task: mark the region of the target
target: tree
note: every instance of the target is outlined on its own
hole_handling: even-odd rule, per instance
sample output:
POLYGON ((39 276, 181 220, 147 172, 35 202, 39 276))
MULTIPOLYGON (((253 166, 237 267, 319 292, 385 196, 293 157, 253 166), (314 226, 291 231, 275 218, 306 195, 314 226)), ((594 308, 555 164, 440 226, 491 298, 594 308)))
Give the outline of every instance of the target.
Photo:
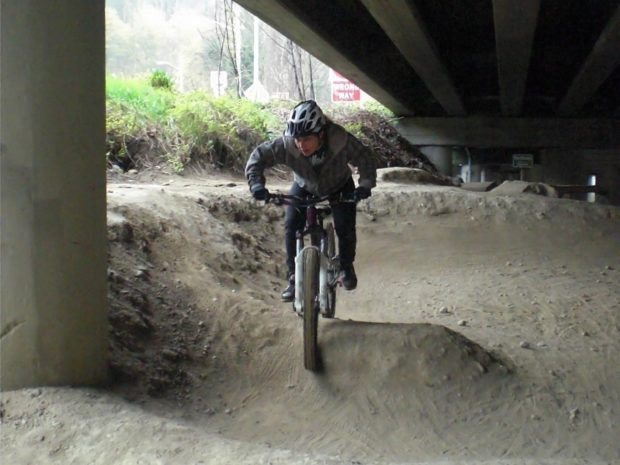
POLYGON ((317 79, 325 79, 328 71, 326 66, 316 60, 307 52, 291 40, 268 28, 263 28, 265 35, 269 40, 270 46, 266 53, 266 66, 274 70, 270 75, 273 80, 266 80, 265 85, 269 88, 276 87, 272 92, 285 93, 296 99, 303 100, 311 98, 316 100, 322 87, 317 84, 317 79))
MULTIPOLYGON (((238 96, 253 82, 253 16, 230 0, 106 0, 106 55, 108 72, 125 76, 148 75, 157 68, 174 77, 177 90, 210 89, 210 73, 215 70, 227 72, 235 84, 235 91, 238 96)), ((312 57, 297 45, 263 23, 260 28, 260 52, 261 81, 270 94, 286 98, 300 99, 329 97, 326 88, 327 67, 312 57)))
POLYGON ((234 9, 232 0, 223 0, 221 17, 216 13, 215 21, 219 47, 218 65, 217 69, 218 73, 218 88, 220 87, 219 78, 222 68, 224 58, 228 61, 236 82, 236 90, 238 98, 242 96, 242 88, 240 66, 241 45, 240 26, 239 19, 234 9))

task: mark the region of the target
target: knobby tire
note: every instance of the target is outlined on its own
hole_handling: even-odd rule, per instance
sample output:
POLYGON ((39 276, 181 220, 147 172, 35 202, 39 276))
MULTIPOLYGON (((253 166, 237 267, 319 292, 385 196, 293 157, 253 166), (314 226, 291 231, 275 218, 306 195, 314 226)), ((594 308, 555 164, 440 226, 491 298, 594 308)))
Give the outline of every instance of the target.
POLYGON ((311 248, 303 250, 303 314, 304 364, 305 368, 312 371, 316 371, 318 366, 317 332, 318 320, 318 302, 319 280, 319 253, 317 249, 311 248))

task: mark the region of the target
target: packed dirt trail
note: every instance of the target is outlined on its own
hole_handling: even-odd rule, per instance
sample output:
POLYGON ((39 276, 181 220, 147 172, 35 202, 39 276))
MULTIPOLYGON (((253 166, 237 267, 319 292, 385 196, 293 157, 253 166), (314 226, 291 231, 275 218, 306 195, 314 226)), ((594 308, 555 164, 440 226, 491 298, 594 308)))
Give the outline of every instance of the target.
MULTIPOLYGON (((106 389, 56 387, 2 393, 2 464, 406 464, 620 464, 620 208, 530 194, 503 195, 411 182, 380 182, 370 199, 358 205, 358 289, 349 292, 339 289, 336 320, 319 320, 319 341, 323 370, 314 374, 303 369, 301 321, 278 297, 284 281, 281 208, 252 201, 242 179, 172 177, 147 183, 119 175, 108 184, 108 221, 110 244, 111 362, 116 382, 106 389)), ((270 182, 268 188, 286 190, 286 184, 270 182)))

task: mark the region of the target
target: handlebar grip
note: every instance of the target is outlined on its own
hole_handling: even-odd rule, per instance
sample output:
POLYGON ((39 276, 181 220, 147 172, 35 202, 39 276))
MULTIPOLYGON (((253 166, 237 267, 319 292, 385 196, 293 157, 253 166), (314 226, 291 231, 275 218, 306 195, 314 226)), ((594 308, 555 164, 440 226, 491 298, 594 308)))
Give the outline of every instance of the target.
POLYGON ((279 206, 283 205, 284 201, 285 200, 281 197, 277 195, 269 193, 266 198, 265 201, 266 205, 267 203, 271 203, 274 205, 279 206))

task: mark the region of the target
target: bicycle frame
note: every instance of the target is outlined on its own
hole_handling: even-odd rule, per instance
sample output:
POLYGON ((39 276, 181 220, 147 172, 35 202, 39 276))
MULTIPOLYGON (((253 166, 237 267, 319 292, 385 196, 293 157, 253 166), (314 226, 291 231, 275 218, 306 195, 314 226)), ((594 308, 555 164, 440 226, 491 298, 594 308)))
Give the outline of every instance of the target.
MULTIPOLYGON (((335 237, 332 227, 329 234, 324 226, 324 219, 331 214, 331 207, 318 204, 330 200, 330 196, 303 198, 282 194, 271 194, 268 201, 281 205, 286 204, 306 208, 305 222, 303 230, 298 230, 296 234, 295 283, 295 298, 293 304, 294 310, 301 315, 303 311, 303 282, 302 263, 300 258, 303 254, 303 250, 307 248, 315 248, 319 256, 319 276, 318 303, 321 314, 325 316, 333 316, 334 309, 330 307, 330 294, 338 283, 339 261, 335 259, 335 237), (309 235, 311 244, 305 246, 305 239, 309 235), (329 251, 330 247, 332 251, 331 257, 329 251)), ((356 202, 342 195, 335 201, 344 202, 356 202)))
MULTIPOLYGON (((306 207, 306 220, 304 229, 297 232, 297 252, 295 260, 295 270, 297 278, 303 276, 302 271, 302 264, 300 258, 303 254, 303 250, 307 248, 313 248, 317 249, 320 258, 318 303, 321 314, 325 315, 331 311, 329 307, 329 290, 336 285, 336 281, 338 264, 334 257, 328 257, 329 240, 334 240, 334 237, 329 238, 322 221, 331 213, 331 207, 319 206, 313 204, 306 207), (311 238, 311 245, 304 246, 304 238, 308 236, 311 238), (330 279, 330 268, 332 271, 332 279, 330 279)), ((303 310, 302 298, 303 294, 302 290, 303 284, 303 279, 296 279, 295 284, 295 293, 294 308, 297 313, 301 313, 303 310)))
MULTIPOLYGON (((319 313, 328 318, 333 318, 335 314, 336 298, 336 287, 338 283, 339 261, 335 257, 335 236, 333 226, 330 222, 325 228, 324 220, 331 212, 331 207, 317 204, 331 199, 328 197, 311 197, 305 199, 289 195, 279 194, 270 194, 265 201, 280 205, 284 204, 307 209, 304 229, 296 232, 295 283, 295 296, 293 307, 296 313, 303 317, 304 367, 309 370, 315 371, 318 367, 317 333, 318 329, 318 317, 319 313), (305 245, 303 239, 310 236, 310 245, 305 245)), ((341 195, 340 202, 355 202, 355 200, 348 200, 341 195)))

